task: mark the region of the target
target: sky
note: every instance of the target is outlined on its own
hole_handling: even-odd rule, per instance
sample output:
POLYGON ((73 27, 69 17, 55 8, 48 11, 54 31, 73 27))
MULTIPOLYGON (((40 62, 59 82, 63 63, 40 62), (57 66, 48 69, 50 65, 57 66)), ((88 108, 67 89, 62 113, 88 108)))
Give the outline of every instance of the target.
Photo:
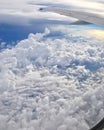
POLYGON ((104 27, 99 25, 90 24, 84 25, 70 25, 70 23, 74 22, 78 19, 75 19, 50 12, 43 12, 39 11, 39 7, 57 7, 71 9, 76 9, 82 11, 92 12, 104 16, 104 11, 103 6, 104 4, 103 0, 72 0, 57 0, 54 2, 51 0, 41 0, 43 1, 35 0, 22 0, 22 2, 19 0, 11 0, 5 1, 0 0, 0 130, 69 130, 88 130, 93 127, 96 123, 102 119, 104 114, 104 27))

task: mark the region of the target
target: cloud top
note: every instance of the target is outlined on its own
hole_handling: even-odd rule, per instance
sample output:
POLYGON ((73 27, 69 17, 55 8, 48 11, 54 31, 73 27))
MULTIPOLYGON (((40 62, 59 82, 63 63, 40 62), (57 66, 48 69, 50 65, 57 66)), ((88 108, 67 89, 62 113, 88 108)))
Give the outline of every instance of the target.
POLYGON ((0 103, 1 104, 0 111, 0 128, 4 130, 25 130, 29 129, 34 130, 34 129, 39 130, 65 130, 69 129, 74 130, 87 130, 97 123, 102 117, 104 112, 104 81, 103 77, 104 67, 103 56, 104 58, 103 44, 99 47, 99 40, 96 39, 89 36, 85 38, 85 34, 80 35, 77 33, 78 29, 70 26, 70 31, 66 27, 60 26, 54 28, 46 29, 44 33, 33 34, 29 34, 28 39, 23 40, 18 43, 18 45, 10 50, 8 49, 0 53, 1 64, 0 65, 0 103), (48 36, 56 30, 60 30, 61 33, 65 34, 63 38, 50 37, 48 36), (73 31, 76 32, 73 35, 73 31))

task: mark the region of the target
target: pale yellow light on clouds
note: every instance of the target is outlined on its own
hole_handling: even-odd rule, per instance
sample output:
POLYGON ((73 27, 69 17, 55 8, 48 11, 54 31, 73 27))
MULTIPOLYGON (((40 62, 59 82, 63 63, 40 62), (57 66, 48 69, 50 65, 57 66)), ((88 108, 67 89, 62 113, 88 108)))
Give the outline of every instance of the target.
POLYGON ((97 29, 93 29, 86 32, 95 38, 101 40, 99 39, 104 39, 104 30, 97 29))

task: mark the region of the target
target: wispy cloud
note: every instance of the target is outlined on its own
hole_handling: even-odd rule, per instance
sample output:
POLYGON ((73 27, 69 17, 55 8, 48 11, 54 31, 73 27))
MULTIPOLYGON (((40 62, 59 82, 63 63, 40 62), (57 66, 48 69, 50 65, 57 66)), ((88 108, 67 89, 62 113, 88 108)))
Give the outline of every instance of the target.
POLYGON ((65 0, 64 2, 61 0, 57 0, 54 2, 50 0, 49 2, 49 0, 45 0, 41 2, 40 2, 36 0, 35 1, 23 0, 22 1, 12 0, 4 1, 0 0, 0 22, 12 23, 17 24, 28 24, 30 20, 38 18, 53 19, 63 19, 63 18, 67 20, 68 19, 67 17, 63 17, 57 14, 49 13, 45 13, 45 12, 43 13, 38 11, 38 9, 43 5, 38 5, 42 3, 44 4, 44 5, 48 3, 50 6, 54 5, 59 6, 61 5, 66 6, 70 8, 71 7, 80 9, 89 11, 93 11, 99 13, 104 12, 103 5, 104 4, 94 1, 94 2, 83 0, 78 0, 80 1, 75 0, 71 1, 65 0))

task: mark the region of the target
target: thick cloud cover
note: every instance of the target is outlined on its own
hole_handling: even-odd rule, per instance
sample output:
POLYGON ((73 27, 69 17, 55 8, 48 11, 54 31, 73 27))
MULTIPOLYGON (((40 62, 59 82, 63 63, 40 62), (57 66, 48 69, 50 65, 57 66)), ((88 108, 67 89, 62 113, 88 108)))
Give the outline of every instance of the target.
MULTIPOLYGON (((73 25, 64 25, 62 20, 66 21, 71 19, 54 13, 39 12, 38 8, 45 5, 52 6, 60 5, 64 2, 57 0, 51 5, 53 1, 45 0, 42 2, 36 1, 22 0, 22 2, 19 0, 8 0, 8 2, 0 0, 0 23, 19 24, 28 25, 35 21, 42 23, 45 29, 43 33, 35 33, 37 34, 30 33, 26 39, 20 41, 16 46, 12 46, 11 49, 7 49, 1 50, 0 55, 0 130, 88 130, 94 125, 101 119, 103 118, 104 112, 104 39, 104 31, 103 27, 91 25, 85 25, 81 26, 73 25), (55 25, 55 21, 53 22, 52 20, 57 20, 61 20, 60 25, 55 25), (50 24, 45 28, 46 24, 44 20, 48 19, 47 23, 50 24)), ((87 0, 78 1, 78 2, 74 0, 73 2, 69 1, 69 5, 79 8, 80 4, 80 9, 84 10, 81 3, 86 2, 86 10, 98 12, 102 10, 102 1, 100 0, 100 3, 95 2, 91 2, 87 0)), ((68 1, 64 1, 68 6, 68 1)), ((5 43, 0 44, 3 46, 5 43)), ((38 24, 34 24, 37 26, 38 24)))
POLYGON ((87 130, 103 117, 104 109, 104 50, 104 46, 103 42, 91 37, 89 34, 86 38, 87 32, 84 35, 82 30, 81 36, 78 32, 79 29, 70 26, 66 27, 62 26, 56 27, 51 27, 50 29, 46 29, 43 34, 29 34, 28 39, 20 41, 18 45, 10 50, 8 49, 0 53, 0 57, 1 61, 0 66, 0 105, 1 103, 0 112, 0 130, 41 130, 79 130, 87 130), (62 36, 58 38, 58 34, 59 32, 63 34, 63 38, 62 36), (54 33, 57 32, 57 34, 54 33))

